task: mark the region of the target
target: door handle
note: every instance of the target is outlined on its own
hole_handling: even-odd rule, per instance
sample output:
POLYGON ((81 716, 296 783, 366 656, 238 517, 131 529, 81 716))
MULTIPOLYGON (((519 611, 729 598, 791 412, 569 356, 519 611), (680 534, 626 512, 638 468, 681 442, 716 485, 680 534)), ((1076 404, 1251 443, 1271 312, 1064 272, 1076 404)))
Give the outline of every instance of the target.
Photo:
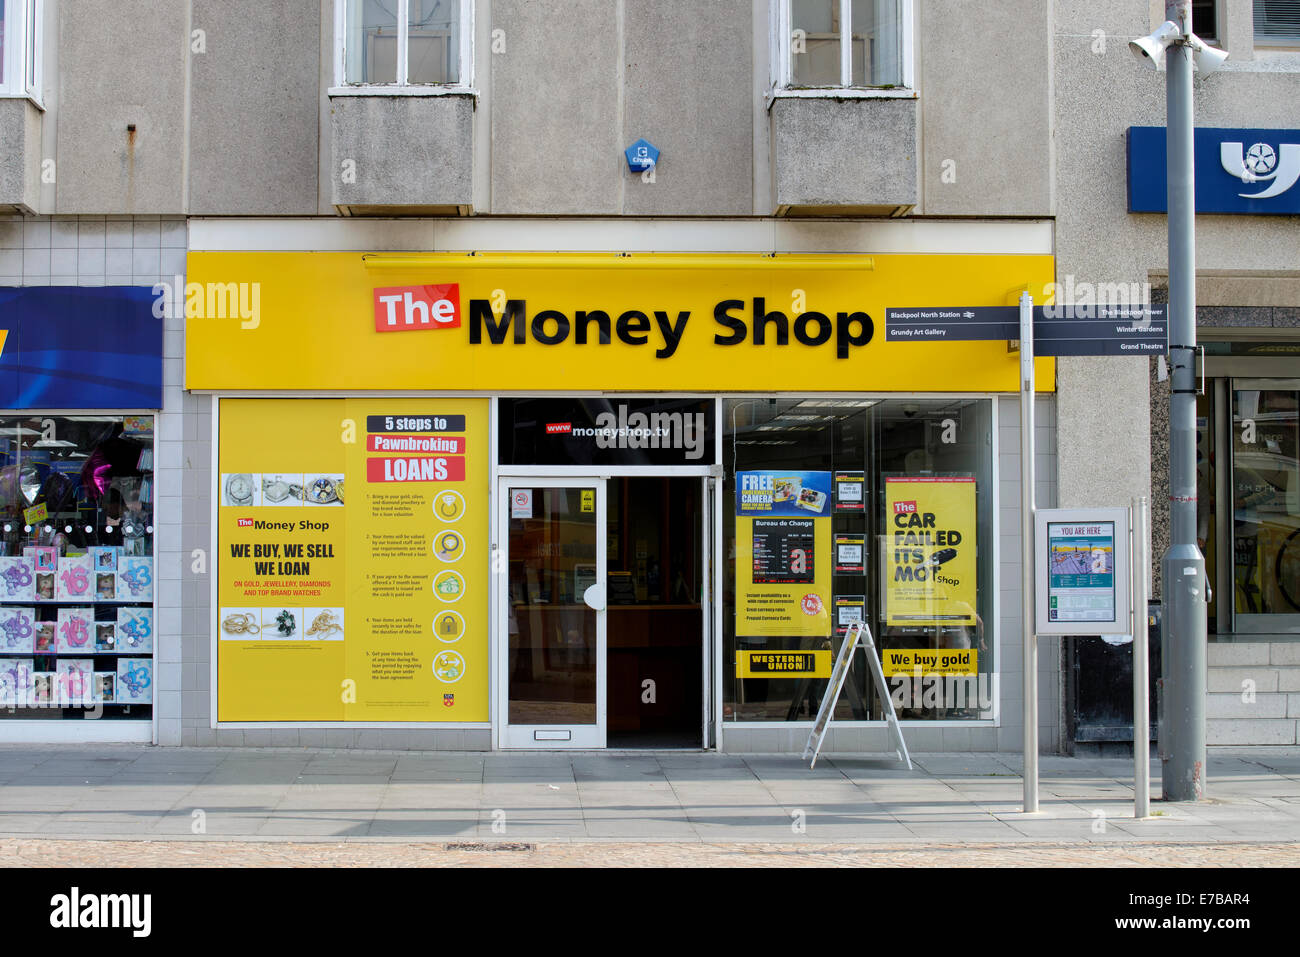
POLYGON ((606 593, 605 584, 603 581, 592 584, 584 591, 583 600, 590 608, 597 611, 601 611, 605 610, 606 602, 606 593))

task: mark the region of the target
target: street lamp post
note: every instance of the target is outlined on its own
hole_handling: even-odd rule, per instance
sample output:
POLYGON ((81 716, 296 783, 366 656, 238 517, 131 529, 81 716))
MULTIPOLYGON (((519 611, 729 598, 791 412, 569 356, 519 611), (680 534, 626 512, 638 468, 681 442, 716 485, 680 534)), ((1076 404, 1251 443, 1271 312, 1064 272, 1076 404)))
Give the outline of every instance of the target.
POLYGON ((1166 22, 1152 35, 1130 43, 1135 55, 1157 68, 1166 63, 1167 125, 1167 178, 1170 363, 1170 448, 1169 455, 1171 544, 1162 561, 1164 616, 1162 674, 1164 716, 1161 745, 1163 798, 1172 801, 1196 801, 1204 797, 1206 774, 1205 720, 1208 582, 1203 557, 1197 544, 1195 320, 1195 222, 1193 61, 1204 75, 1221 65, 1227 54, 1208 47, 1192 33, 1191 0, 1165 0, 1166 22))

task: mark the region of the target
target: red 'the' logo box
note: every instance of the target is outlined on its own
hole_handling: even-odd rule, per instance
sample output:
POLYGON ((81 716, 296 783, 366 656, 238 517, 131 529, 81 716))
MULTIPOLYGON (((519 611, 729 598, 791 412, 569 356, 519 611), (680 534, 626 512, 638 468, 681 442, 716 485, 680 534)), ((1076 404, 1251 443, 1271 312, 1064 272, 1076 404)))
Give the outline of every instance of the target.
POLYGON ((456 328, 462 324, 458 283, 449 284, 377 288, 373 289, 375 326, 377 332, 388 332, 456 328))

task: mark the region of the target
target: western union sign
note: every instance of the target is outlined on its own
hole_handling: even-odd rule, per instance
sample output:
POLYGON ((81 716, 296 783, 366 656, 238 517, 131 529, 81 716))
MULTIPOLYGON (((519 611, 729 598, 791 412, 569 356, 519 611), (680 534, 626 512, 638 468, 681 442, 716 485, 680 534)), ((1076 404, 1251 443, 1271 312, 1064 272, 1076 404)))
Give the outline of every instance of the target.
POLYGON ((830 648, 792 651, 763 651, 743 650, 737 651, 736 674, 737 678, 774 678, 791 677, 830 678, 832 663, 830 648))

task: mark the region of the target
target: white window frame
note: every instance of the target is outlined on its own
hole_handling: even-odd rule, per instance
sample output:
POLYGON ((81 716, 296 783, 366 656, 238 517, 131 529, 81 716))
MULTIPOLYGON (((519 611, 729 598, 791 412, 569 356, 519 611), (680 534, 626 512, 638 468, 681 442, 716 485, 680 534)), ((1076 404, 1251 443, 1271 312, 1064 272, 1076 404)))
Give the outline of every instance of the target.
POLYGON ((840 59, 841 73, 839 85, 831 87, 793 87, 793 60, 791 54, 791 0, 771 0, 772 27, 770 49, 772 97, 895 98, 915 98, 914 55, 914 0, 899 0, 900 54, 902 73, 902 86, 888 88, 852 86, 852 46, 848 39, 852 31, 852 0, 839 0, 841 40, 840 59))
POLYGON ((43 70, 43 40, 44 0, 0 0, 5 12, 3 73, 0 77, 0 98, 29 98, 40 107, 43 70), (32 56, 28 56, 29 44, 32 48, 32 56))
POLYGON ((347 0, 335 0, 334 33, 334 85, 327 91, 330 96, 353 95, 416 96, 461 95, 477 95, 473 83, 475 18, 474 14, 475 0, 456 0, 460 3, 459 82, 452 84, 412 84, 407 82, 409 46, 409 0, 392 0, 397 6, 398 54, 397 65, 397 80, 393 83, 348 83, 346 70, 347 0))

